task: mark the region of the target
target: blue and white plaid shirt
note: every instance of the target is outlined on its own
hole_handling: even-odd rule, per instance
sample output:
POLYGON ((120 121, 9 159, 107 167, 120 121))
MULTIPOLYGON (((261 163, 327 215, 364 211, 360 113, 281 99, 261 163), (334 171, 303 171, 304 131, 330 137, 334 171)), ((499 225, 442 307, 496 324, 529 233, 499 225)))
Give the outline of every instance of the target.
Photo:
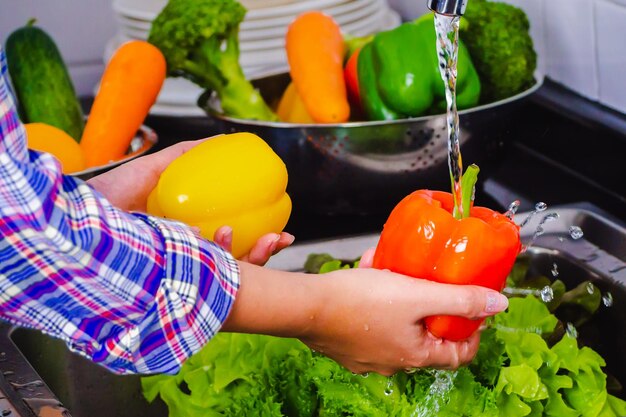
POLYGON ((86 183, 73 177, 62 175, 59 162, 51 155, 27 150, 24 127, 18 118, 9 87, 5 54, 0 45, 0 318, 16 325, 37 329, 67 342, 70 348, 117 373, 175 373, 186 359, 201 348, 220 329, 232 306, 239 283, 239 270, 235 260, 218 246, 199 237, 187 225, 137 213, 127 213, 116 208, 86 183))

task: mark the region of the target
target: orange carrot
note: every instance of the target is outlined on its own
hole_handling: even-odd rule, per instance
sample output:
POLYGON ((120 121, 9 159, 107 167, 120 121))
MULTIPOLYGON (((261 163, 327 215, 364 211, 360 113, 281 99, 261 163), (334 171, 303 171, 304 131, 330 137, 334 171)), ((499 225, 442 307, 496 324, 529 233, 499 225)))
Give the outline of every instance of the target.
POLYGON ((350 108, 347 97, 347 92, 343 72, 343 62, 345 51, 344 40, 339 26, 332 17, 318 11, 312 11, 301 14, 289 25, 286 36, 286 49, 291 78, 311 117, 318 123, 338 123, 348 121, 350 114, 350 108))
POLYGON ((101 165, 123 157, 140 126, 148 114, 150 108, 155 102, 166 76, 166 61, 159 49, 144 41, 129 41, 121 46, 113 55, 104 72, 80 142, 88 166, 101 165))

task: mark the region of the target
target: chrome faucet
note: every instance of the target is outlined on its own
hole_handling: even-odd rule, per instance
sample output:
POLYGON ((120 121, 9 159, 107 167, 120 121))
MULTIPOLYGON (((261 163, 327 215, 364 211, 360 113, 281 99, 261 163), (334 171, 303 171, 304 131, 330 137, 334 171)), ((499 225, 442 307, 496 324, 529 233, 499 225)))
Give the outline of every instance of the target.
POLYGON ((468 0, 427 0, 429 9, 430 9, 436 13, 451 16, 460 16, 464 14, 466 6, 468 0))

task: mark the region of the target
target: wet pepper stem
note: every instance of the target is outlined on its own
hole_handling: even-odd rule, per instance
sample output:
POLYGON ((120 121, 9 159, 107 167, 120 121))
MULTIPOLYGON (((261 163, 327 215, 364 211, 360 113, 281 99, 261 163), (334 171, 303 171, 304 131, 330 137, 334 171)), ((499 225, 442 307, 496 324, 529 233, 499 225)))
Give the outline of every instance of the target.
POLYGON ((480 168, 475 164, 471 164, 466 170, 461 179, 461 199, 462 213, 460 213, 455 203, 453 214, 455 219, 459 220, 470 216, 470 211, 474 198, 474 190, 480 168))

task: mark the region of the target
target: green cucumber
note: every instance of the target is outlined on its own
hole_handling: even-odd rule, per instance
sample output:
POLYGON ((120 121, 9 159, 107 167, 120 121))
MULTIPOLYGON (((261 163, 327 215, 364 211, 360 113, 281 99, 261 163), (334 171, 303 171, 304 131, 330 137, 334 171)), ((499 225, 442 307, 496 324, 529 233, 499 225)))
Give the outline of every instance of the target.
POLYGON ((20 117, 24 123, 40 122, 54 126, 66 132, 78 142, 81 137, 84 127, 84 115, 66 66, 54 41, 46 32, 39 28, 34 26, 34 20, 30 20, 25 26, 14 31, 8 38, 6 42, 6 52, 8 69, 17 99, 20 117))

